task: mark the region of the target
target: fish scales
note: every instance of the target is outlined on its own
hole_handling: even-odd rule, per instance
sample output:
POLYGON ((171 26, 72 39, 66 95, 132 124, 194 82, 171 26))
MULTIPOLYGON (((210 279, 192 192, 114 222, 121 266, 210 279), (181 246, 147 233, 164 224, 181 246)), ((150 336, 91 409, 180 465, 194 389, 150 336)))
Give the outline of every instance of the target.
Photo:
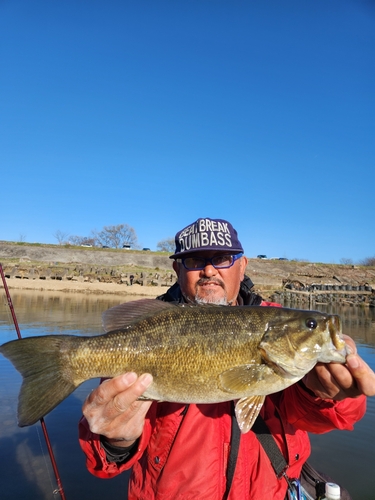
POLYGON ((270 307, 182 306, 148 299, 118 305, 103 314, 103 327, 107 333, 93 337, 50 335, 13 341, 0 346, 0 352, 11 360, 23 377, 18 406, 19 426, 31 425, 48 413, 86 380, 98 377, 112 377, 128 371, 133 371, 140 375, 145 372, 153 374, 153 382, 143 396, 149 399, 185 403, 215 403, 232 400, 239 400, 236 404, 236 416, 242 432, 247 432, 258 414, 266 395, 284 389, 299 380, 318 362, 345 362, 346 348, 341 336, 341 324, 338 317, 317 312, 270 307))
MULTIPOLYGON (((150 396, 154 399, 168 400, 176 398, 178 393, 182 403, 193 398, 199 403, 207 399, 207 390, 218 397, 218 385, 217 378, 221 372, 234 366, 256 360, 260 363, 260 355, 253 338, 257 335, 259 339, 263 333, 256 325, 254 314, 250 316, 251 321, 246 321, 247 311, 243 309, 244 315, 228 314, 229 310, 222 314, 215 308, 206 311, 202 308, 174 308, 135 323, 126 329, 117 331, 104 336, 80 339, 76 350, 69 349, 73 354, 71 362, 80 378, 85 381, 89 377, 98 376, 112 377, 127 371, 134 371, 139 374, 146 372, 152 373, 154 378, 153 390, 150 396)), ((227 392, 219 398, 227 400, 227 392)))

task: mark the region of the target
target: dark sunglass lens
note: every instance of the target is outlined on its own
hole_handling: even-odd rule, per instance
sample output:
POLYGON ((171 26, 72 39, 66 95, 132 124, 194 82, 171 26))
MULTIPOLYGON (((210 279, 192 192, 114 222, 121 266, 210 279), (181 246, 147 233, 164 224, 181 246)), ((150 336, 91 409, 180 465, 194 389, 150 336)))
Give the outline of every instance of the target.
POLYGON ((195 258, 192 257, 184 259, 184 264, 187 269, 197 269, 204 268, 205 264, 205 259, 199 258, 195 258))
POLYGON ((220 268, 221 267, 228 267, 232 265, 233 260, 233 256, 231 255, 220 255, 222 256, 217 256, 212 259, 212 261, 213 265, 220 268))

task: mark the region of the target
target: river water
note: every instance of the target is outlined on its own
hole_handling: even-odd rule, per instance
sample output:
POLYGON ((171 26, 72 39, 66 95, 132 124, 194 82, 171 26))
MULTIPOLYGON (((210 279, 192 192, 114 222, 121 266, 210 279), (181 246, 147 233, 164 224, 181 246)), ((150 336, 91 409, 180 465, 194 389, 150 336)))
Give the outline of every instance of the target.
MULTIPOLYGON (((21 378, 10 362, 0 355, 0 438, 1 460, 0 472, 1 500, 24 499, 37 500, 60 499, 40 424, 20 429, 16 423, 17 401, 21 378)), ((93 500, 105 498, 126 498, 127 473, 110 480, 97 479, 86 471, 85 459, 77 440, 77 423, 80 417, 82 404, 87 394, 99 381, 95 380, 85 383, 47 416, 45 420, 65 495, 66 500, 93 500)), ((50 334, 96 335, 102 333, 101 322, 101 312, 126 300, 122 297, 29 291, 13 291, 12 300, 23 337, 50 334)), ((367 414, 355 427, 355 431, 336 431, 322 435, 311 435, 312 450, 311 463, 346 486, 352 494, 353 500, 375 500, 375 494, 375 398, 369 398, 367 414)), ((340 314, 343 320, 344 332, 355 339, 361 356, 375 369, 375 310, 356 307, 346 308, 316 306, 317 309, 340 314)), ((0 344, 15 339, 16 335, 5 296, 0 294, 0 344)), ((134 296, 127 300, 137 300, 134 296)))

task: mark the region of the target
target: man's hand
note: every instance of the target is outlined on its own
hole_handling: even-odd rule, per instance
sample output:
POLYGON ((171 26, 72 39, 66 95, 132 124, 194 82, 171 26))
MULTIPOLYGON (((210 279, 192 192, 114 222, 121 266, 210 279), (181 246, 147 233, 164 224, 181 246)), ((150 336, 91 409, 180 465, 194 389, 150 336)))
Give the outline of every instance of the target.
POLYGON ((350 348, 352 354, 349 354, 344 365, 336 363, 318 363, 303 379, 305 386, 313 392, 318 397, 325 399, 342 400, 349 397, 354 398, 360 395, 375 396, 375 373, 357 353, 355 342, 349 337, 344 335, 345 341, 350 348))
POLYGON ((142 433, 146 414, 153 401, 138 401, 138 398, 142 395, 152 382, 152 376, 149 374, 142 374, 139 378, 134 372, 130 372, 111 379, 106 380, 95 389, 91 393, 84 402, 82 410, 92 432, 102 435, 113 445, 126 447, 131 446, 142 433))

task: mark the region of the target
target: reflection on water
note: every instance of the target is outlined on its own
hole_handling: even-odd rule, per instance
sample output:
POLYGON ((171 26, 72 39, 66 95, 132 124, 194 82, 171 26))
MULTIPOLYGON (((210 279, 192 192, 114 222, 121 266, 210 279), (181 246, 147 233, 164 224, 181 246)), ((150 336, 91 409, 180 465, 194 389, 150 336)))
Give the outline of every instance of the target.
MULTIPOLYGON (((0 447, 3 459, 0 469, 1 499, 13 499, 18 498, 34 500, 60 499, 59 493, 53 493, 57 487, 40 424, 20 429, 16 423, 16 415, 17 401, 21 378, 9 361, 0 355, 0 420, 0 447)), ((26 291, 12 293, 12 301, 20 328, 23 337, 50 334, 82 334, 86 335, 103 333, 101 325, 101 315, 103 311, 126 300, 136 300, 138 297, 122 297, 26 291)), ((110 497, 126 498, 127 481, 128 475, 124 474, 110 481, 99 480, 86 471, 84 456, 79 447, 77 437, 77 424, 81 414, 81 407, 85 397, 99 381, 93 380, 85 383, 81 386, 49 415, 45 419, 65 494, 67 500, 91 500, 110 497)), ((5 296, 1 292, 0 299, 0 344, 13 340, 17 337, 5 296)))
MULTIPOLYGON (((129 296, 118 298, 111 295, 94 295, 62 292, 58 293, 54 292, 25 290, 25 291, 12 293, 11 299, 20 325, 24 325, 29 329, 43 329, 47 326, 49 334, 66 333, 66 330, 72 331, 76 330, 78 334, 103 333, 101 326, 101 313, 107 309, 126 301, 138 299, 134 296, 129 296)), ((0 318, 0 325, 8 323, 10 315, 9 311, 7 315, 2 314, 0 318)), ((27 336, 25 332, 22 336, 27 336)))
MULTIPOLYGON (((39 423, 33 426, 20 429, 16 424, 16 405, 21 378, 8 361, 0 355, 0 420, 0 447, 3 459, 0 469, 1 499, 19 498, 34 500, 60 499, 60 495, 52 493, 57 488, 39 423)), ((82 404, 86 396, 99 381, 93 380, 83 384, 45 419, 67 500, 92 500, 113 497, 126 498, 127 473, 107 481, 92 477, 86 470, 83 454, 77 442, 77 423, 80 417, 82 404)), ((103 311, 124 301, 123 297, 28 291, 12 292, 12 300, 23 337, 53 333, 96 335, 102 333, 101 316, 103 311)), ((345 485, 351 492, 354 500, 375 500, 375 476, 372 471, 375 460, 375 398, 369 398, 367 415, 356 426, 354 432, 336 431, 322 435, 311 435, 312 452, 311 463, 345 485)), ((343 308, 323 306, 316 308, 326 312, 339 314, 342 319, 344 332, 356 340, 361 355, 375 370, 375 310, 356 307, 343 308)), ((15 339, 16 335, 5 297, 0 296, 0 343, 15 339)), ((130 297, 126 300, 135 300, 138 297, 130 297)))

